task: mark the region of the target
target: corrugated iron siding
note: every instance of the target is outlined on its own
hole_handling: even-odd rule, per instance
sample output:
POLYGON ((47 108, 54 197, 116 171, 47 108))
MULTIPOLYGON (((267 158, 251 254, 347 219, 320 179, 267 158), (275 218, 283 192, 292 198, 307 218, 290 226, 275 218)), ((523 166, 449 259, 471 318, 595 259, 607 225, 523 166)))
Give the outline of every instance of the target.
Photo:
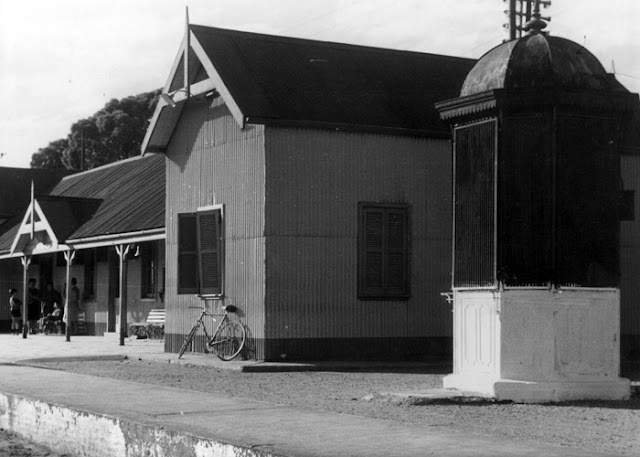
POLYGON ((640 211, 640 156, 625 155, 621 157, 621 172, 625 189, 635 190, 634 211, 635 217, 634 221, 621 221, 620 241, 621 245, 620 258, 621 280, 620 284, 621 294, 621 334, 626 335, 640 335, 640 211))
MULTIPOLYGON (((184 335, 191 327, 198 314, 198 310, 190 310, 188 306, 202 306, 202 301, 195 295, 177 295, 177 222, 179 213, 194 212, 200 207, 224 203, 225 259, 224 295, 226 304, 233 303, 241 310, 240 317, 252 338, 264 338, 264 200, 264 130, 262 126, 251 126, 241 129, 236 123, 221 99, 211 101, 193 99, 187 105, 169 146, 167 154, 167 247, 166 284, 167 334, 184 335)), ((167 351, 178 351, 182 338, 167 338, 167 351)))
POLYGON ((452 335, 451 308, 439 294, 450 289, 451 241, 451 147, 448 141, 319 130, 267 128, 266 132, 267 194, 266 219, 267 251, 266 338, 339 338, 445 336, 452 335), (411 298, 405 301, 359 300, 357 296, 357 266, 358 202, 398 202, 410 204, 411 234, 411 298))
POLYGON ((455 128, 455 235, 454 274, 453 287, 484 287, 494 285, 496 281, 495 210, 495 200, 496 178, 495 163, 497 151, 496 137, 497 120, 489 120, 455 128))

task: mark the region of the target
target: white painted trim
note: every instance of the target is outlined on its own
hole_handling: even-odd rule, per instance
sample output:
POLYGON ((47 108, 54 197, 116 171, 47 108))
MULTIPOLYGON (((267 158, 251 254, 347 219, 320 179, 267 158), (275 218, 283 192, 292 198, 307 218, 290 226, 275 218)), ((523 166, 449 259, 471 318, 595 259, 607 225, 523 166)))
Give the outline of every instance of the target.
POLYGON ((43 232, 47 233, 52 242, 52 250, 57 250, 59 242, 56 236, 37 200, 34 198, 27 209, 24 216, 13 242, 11 247, 10 254, 14 254, 20 239, 24 234, 34 234, 37 232, 43 232), (41 221, 35 222, 35 214, 36 213, 41 221), (32 218, 31 223, 27 225, 27 221, 30 217, 32 218))
MULTIPOLYGON (((34 251, 33 255, 47 254, 59 252, 64 252, 74 250, 81 250, 102 247, 115 246, 123 244, 138 243, 152 241, 160 241, 165 239, 166 235, 164 229, 155 233, 152 231, 132 232, 124 234, 103 236, 84 239, 69 240, 66 244, 59 244, 56 249, 51 249, 34 251)), ((19 257, 23 257, 23 253, 11 253, 0 255, 0 260, 19 257)))
MULTIPOLYGON (((185 81, 185 88, 188 84, 189 95, 184 88, 171 92, 170 94, 176 104, 187 100, 188 95, 193 96, 203 94, 215 90, 220 94, 235 120, 241 128, 244 128, 246 118, 240 109, 201 45, 193 33, 189 31, 190 35, 184 37, 168 78, 162 91, 167 94, 175 77, 176 72, 180 70, 179 63, 181 58, 185 53, 185 47, 188 43, 205 70, 209 79, 192 85, 185 81)), ((157 104, 141 145, 141 154, 144 155, 147 151, 163 110, 169 105, 160 97, 157 104)), ((173 131, 177 124, 177 120, 176 123, 170 127, 173 131)))
MULTIPOLYGON (((162 110, 167 104, 161 97, 159 99, 141 145, 141 155, 145 154, 149 145, 150 140, 159 118, 162 110)), ((162 90, 163 93, 167 93, 178 69, 180 60, 183 54, 186 43, 186 37, 183 38, 173 63, 167 80, 162 90)))
POLYGON ((157 104, 153 115, 151 119, 141 146, 141 154, 143 155, 146 153, 151 137, 159 119, 162 109, 167 106, 165 102, 160 98, 157 104))
POLYGON ((115 240, 101 242, 87 243, 82 243, 70 245, 73 249, 78 250, 89 249, 94 248, 116 246, 123 244, 129 244, 146 242, 155 241, 161 241, 166 238, 163 236, 148 236, 150 237, 138 238, 126 238, 115 240))
POLYGON ((212 81, 216 89, 223 99, 228 107, 233 117, 241 128, 245 128, 245 117, 240 108, 233 98, 230 92, 224 83, 221 77, 208 57, 204 49, 192 32, 191 37, 191 47, 203 66, 207 74, 212 81))
POLYGON ((589 291, 603 291, 612 292, 617 291, 620 289, 618 288, 596 287, 559 287, 555 290, 562 291, 564 290, 569 291, 582 291, 580 290, 589 291))
MULTIPOLYGON (((186 34, 184 35, 178 51, 175 58, 168 78, 163 89, 163 93, 167 93, 169 91, 172 82, 179 68, 180 61, 184 54, 187 43, 187 38, 186 34)), ((185 85, 189 82, 185 81, 185 85)))
POLYGON ((160 229, 145 230, 137 232, 133 232, 111 235, 98 236, 94 237, 71 240, 67 240, 68 245, 75 249, 87 249, 97 247, 111 246, 116 245, 130 243, 138 243, 148 241, 162 240, 166 238, 166 233, 164 228, 160 229))
POLYGON ((455 291, 472 291, 476 290, 481 291, 488 291, 486 290, 494 291, 498 291, 500 290, 498 286, 487 286, 485 287, 453 287, 452 290, 455 291))
POLYGON ((212 205, 205 206, 201 207, 199 207, 195 210, 198 212, 202 212, 216 210, 221 210, 221 214, 224 218, 224 204, 214 204, 212 205))

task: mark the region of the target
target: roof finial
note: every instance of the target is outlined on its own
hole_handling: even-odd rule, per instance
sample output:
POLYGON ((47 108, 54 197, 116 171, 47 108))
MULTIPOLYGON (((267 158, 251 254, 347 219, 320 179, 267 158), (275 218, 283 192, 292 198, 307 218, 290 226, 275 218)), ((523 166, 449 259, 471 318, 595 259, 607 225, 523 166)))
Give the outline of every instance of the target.
POLYGON ((184 87, 186 94, 187 101, 190 96, 190 88, 189 65, 190 39, 190 30, 188 6, 186 6, 185 27, 185 45, 183 63, 184 64, 183 71, 184 87))
POLYGON ((540 8, 540 0, 535 0, 534 10, 532 15, 532 19, 525 24, 524 29, 526 31, 531 35, 537 34, 541 33, 543 29, 547 27, 547 23, 541 19, 540 8))

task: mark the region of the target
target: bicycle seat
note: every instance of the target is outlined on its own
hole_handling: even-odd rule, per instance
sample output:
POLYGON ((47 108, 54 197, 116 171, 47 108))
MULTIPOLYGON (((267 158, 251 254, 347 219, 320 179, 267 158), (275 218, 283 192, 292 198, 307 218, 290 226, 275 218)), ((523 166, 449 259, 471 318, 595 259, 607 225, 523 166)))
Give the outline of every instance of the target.
POLYGON ((235 313, 237 311, 237 307, 233 305, 227 305, 223 307, 224 311, 227 312, 235 313))

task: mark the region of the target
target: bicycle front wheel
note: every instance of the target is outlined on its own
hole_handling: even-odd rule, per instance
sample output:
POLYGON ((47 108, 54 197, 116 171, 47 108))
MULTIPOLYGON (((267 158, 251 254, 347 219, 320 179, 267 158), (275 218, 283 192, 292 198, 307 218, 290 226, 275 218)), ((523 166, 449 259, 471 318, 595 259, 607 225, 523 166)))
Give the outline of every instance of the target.
POLYGON ((191 343, 196 333, 199 326, 199 323, 194 325, 185 339, 183 344, 179 352, 178 359, 181 358, 191 343))
POLYGON ((233 359, 238 356, 238 355, 244 347, 246 336, 244 327, 240 323, 227 320, 218 331, 210 345, 221 360, 228 361, 233 359))

